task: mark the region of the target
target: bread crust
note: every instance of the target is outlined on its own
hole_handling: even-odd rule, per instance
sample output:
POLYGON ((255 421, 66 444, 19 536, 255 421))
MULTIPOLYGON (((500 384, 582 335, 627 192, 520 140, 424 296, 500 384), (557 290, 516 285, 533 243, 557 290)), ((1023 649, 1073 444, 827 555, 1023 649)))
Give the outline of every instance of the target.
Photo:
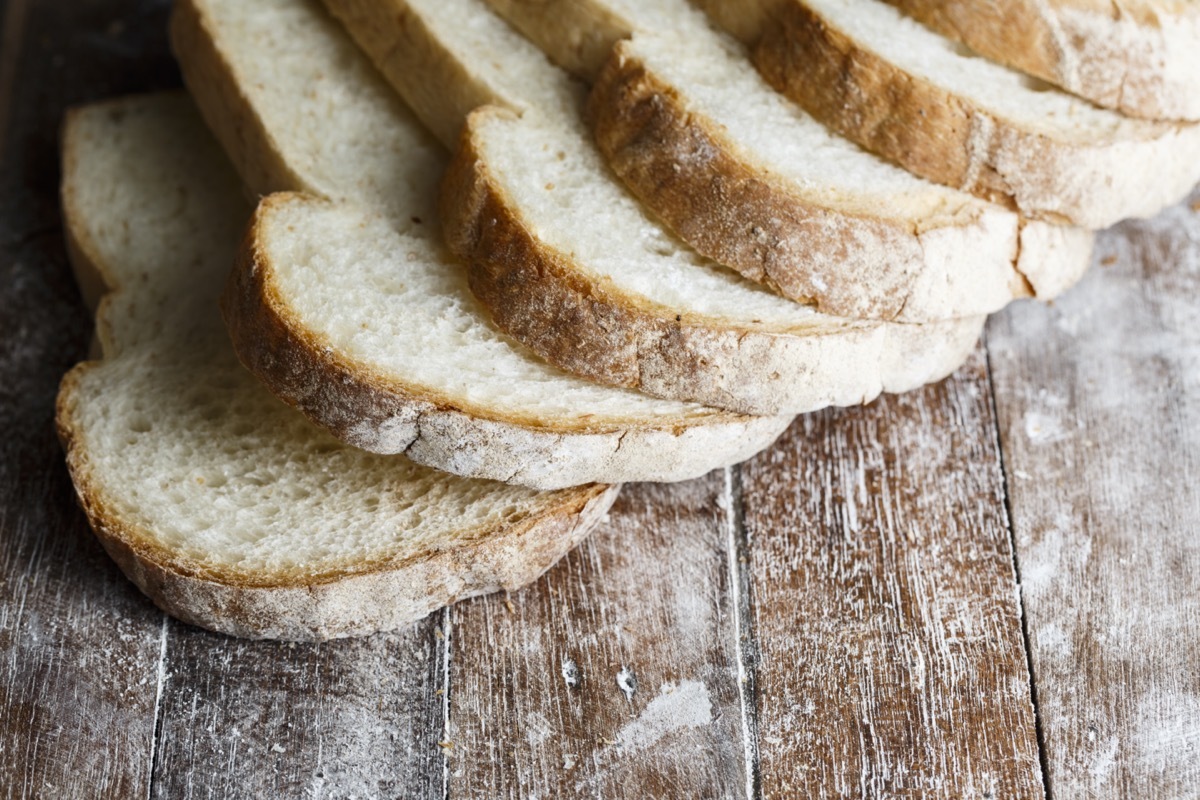
POLYGON ((1104 106, 1137 118, 1167 120, 1200 120, 1200 63, 1195 54, 1200 48, 1200 9, 1193 4, 1125 0, 1117 13, 1109 0, 1008 0, 1000 4, 989 0, 886 0, 942 34, 966 44, 980 54, 1040 78, 1104 106), (1187 43, 1168 44, 1171 33, 1187 34, 1187 43))
POLYGON ((1100 230, 1124 218, 1151 215, 1184 196, 1200 176, 1200 125, 1145 122, 1139 138, 1086 141, 1057 140, 976 106, 971 101, 901 69, 854 40, 800 0, 783 5, 776 25, 768 27, 755 50, 754 60, 767 81, 835 131, 923 177, 1014 207, 1031 218, 1100 230))
POLYGON ((101 544, 129 579, 161 609, 184 622, 238 637, 308 641, 367 635, 401 628, 450 603, 495 591, 519 589, 534 581, 575 546, 601 521, 618 494, 620 486, 590 485, 549 494, 541 511, 497 529, 479 527, 463 533, 456 547, 396 560, 368 560, 315 574, 299 569, 262 573, 204 564, 159 545, 150 532, 122 517, 90 459, 86 433, 75 419, 73 411, 79 382, 100 363, 84 362, 65 375, 57 400, 56 425, 80 504, 101 544))
POLYGON ((286 203, 327 203, 287 192, 266 197, 257 209, 222 298, 222 310, 238 358, 276 395, 345 442, 379 454, 403 453, 418 463, 469 477, 488 478, 546 490, 592 482, 616 483, 637 480, 675 481, 696 477, 718 467, 739 462, 769 445, 789 423, 787 417, 749 417, 716 411, 667 420, 632 420, 625 424, 574 419, 546 419, 504 413, 433 392, 343 356, 303 323, 276 282, 264 232, 273 209, 286 203))
MULTIPOLYGON (((629 41, 619 43, 593 86, 589 109, 598 146, 615 172, 640 199, 699 252, 786 297, 838 316, 915 322, 992 313, 1014 299, 1033 295, 1033 289, 1016 268, 1018 223, 1012 213, 976 204, 933 219, 919 220, 841 210, 818 198, 812 199, 739 154, 738 149, 710 119, 691 110, 678 91, 648 68, 629 41), (960 258, 947 260, 934 242, 948 233, 960 258)), ((1071 274, 1083 271, 1089 254, 1086 246, 1055 254, 1055 263, 1071 274)))
POLYGON ((657 396, 696 401, 746 413, 799 413, 827 406, 863 403, 901 383, 907 388, 944 377, 965 358, 978 335, 982 320, 977 317, 916 327, 845 320, 841 326, 822 325, 810 330, 757 331, 705 318, 693 319, 654 305, 602 281, 591 279, 566 255, 541 242, 485 159, 480 130, 491 121, 516 119, 504 109, 486 107, 472 113, 444 181, 439 211, 449 247, 469 264, 472 291, 490 309, 497 324, 551 362, 601 382, 638 389, 657 396), (889 367, 889 360, 917 368, 902 375, 889 367))

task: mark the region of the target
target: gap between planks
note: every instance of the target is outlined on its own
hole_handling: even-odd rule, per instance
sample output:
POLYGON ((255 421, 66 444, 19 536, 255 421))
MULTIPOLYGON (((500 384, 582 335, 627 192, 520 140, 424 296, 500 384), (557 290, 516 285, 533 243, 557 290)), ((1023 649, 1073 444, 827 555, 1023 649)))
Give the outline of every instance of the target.
POLYGON ((993 418, 996 423, 994 427, 995 444, 1001 474, 1004 514, 1012 552, 1012 567, 1017 586, 1017 606, 1020 616, 1022 640, 1029 680, 1030 699, 1033 709, 1035 731, 1042 785, 1046 800, 1054 800, 1052 791, 1044 730, 1035 677, 1029 631, 1029 622, 1022 594, 1022 579, 1016 531, 1013 519, 1010 488, 1011 484, 1009 470, 999 423, 1001 418, 998 409, 991 354, 986 328, 982 338, 985 360, 986 377, 993 418))
POLYGON ((724 496, 728 539, 727 558, 729 566, 730 599, 734 614, 735 657, 738 671, 737 676, 743 736, 747 800, 757 800, 761 797, 760 774, 759 770, 755 684, 755 665, 748 660, 749 654, 754 652, 753 639, 753 617, 750 605, 750 577, 746 555, 748 545, 742 513, 742 494, 739 465, 735 465, 724 469, 724 496))

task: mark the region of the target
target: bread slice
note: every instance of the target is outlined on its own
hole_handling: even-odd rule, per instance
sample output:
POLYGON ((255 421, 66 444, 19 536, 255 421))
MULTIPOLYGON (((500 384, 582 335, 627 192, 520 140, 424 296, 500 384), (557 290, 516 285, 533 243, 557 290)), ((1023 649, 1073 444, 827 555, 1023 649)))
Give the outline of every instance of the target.
POLYGON ((917 322, 988 313, 1031 293, 1047 300, 1074 284, 1090 263, 1090 232, 1020 219, 1016 214, 972 196, 913 177, 831 132, 773 90, 754 70, 741 46, 711 30, 701 13, 679 0, 488 0, 556 62, 579 70, 595 83, 589 104, 595 138, 610 166, 651 210, 697 251, 784 296, 840 316, 917 322), (594 17, 616 20, 606 29, 617 52, 600 67, 582 63, 573 42, 589 31, 599 39, 594 17), (590 28, 563 33, 569 19, 590 28))
POLYGON ((68 117, 64 139, 63 204, 71 252, 81 273, 97 273, 111 289, 100 304, 97 323, 105 360, 80 364, 65 376, 58 399, 57 422, 79 498, 103 546, 141 590, 172 616, 214 630, 238 636, 308 640, 357 635, 398 628, 460 598, 527 585, 575 545, 603 516, 619 490, 601 484, 547 493, 486 481, 465 479, 344 446, 278 401, 241 368, 227 343, 215 303, 248 210, 237 179, 186 96, 169 94, 128 98, 78 109, 68 117))
POLYGON ((940 33, 961 42, 990 59, 1024 71, 1104 106, 1131 116, 1152 119, 1200 120, 1200 4, 1183 0, 1125 0, 1118 5, 1106 0, 1015 0, 999 3, 989 0, 957 0, 951 4, 937 0, 887 0, 940 33))
MULTIPOLYGON (((418 70, 395 68, 362 29, 375 27, 340 11, 403 96, 444 86, 464 72, 480 76, 480 85, 490 86, 496 105, 472 112, 444 183, 441 217, 450 247, 470 262, 472 288, 499 324, 553 363, 602 382, 751 413, 802 412, 825 406, 865 402, 883 390, 901 391, 944 376, 959 364, 976 340, 982 319, 971 318, 922 327, 830 317, 776 296, 697 256, 659 227, 613 179, 585 129, 579 112, 557 101, 538 104, 537 97, 569 97, 572 83, 533 47, 486 11, 478 0, 389 0, 387 10, 406 9, 405 24, 389 30, 399 38, 420 30, 427 41, 415 50, 440 53, 418 70)), ((454 125, 430 119, 430 127, 447 131, 454 125)))
POLYGON ((269 0, 248 4, 233 0, 184 0, 177 4, 172 30, 184 73, 205 115, 255 193, 294 188, 310 195, 271 197, 261 205, 225 294, 224 308, 236 350, 243 362, 277 394, 344 441, 377 453, 406 453, 412 460, 469 477, 486 477, 547 489, 595 481, 683 480, 746 458, 769 444, 787 424, 787 417, 753 418, 594 384, 552 367, 496 329, 468 289, 465 270, 445 252, 433 207, 446 155, 424 132, 337 25, 315 3, 269 0))
POLYGON ((754 55, 767 80, 835 131, 927 178, 1014 205, 1028 216, 1098 229, 1124 218, 1148 216, 1183 197, 1200 178, 1200 125, 1134 120, 1093 105, 1008 68, 962 52, 960 46, 907 17, 881 0, 790 0, 781 5, 777 24, 768 25, 754 55))

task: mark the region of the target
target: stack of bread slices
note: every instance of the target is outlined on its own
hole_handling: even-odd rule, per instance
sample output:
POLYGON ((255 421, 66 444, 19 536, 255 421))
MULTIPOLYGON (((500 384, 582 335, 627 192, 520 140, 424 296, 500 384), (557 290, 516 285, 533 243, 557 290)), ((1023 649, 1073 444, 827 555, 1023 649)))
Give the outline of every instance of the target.
POLYGON ((1200 7, 1163 0, 1137 0, 1114 19, 1106 5, 1060 0, 999 6, 987 0, 702 0, 516 0, 177 0, 170 33, 190 93, 126 98, 75 110, 65 127, 63 200, 72 262, 96 312, 101 359, 78 365, 63 381, 57 415, 71 473, 94 530, 128 576, 171 615, 215 630, 251 637, 317 639, 394 629, 461 597, 529 584, 602 520, 622 481, 681 481, 741 461, 770 444, 796 414, 914 388, 950 374, 974 347, 986 315, 1021 297, 1051 298, 1074 284, 1089 264, 1092 230, 1169 205, 1200 180, 1200 7))

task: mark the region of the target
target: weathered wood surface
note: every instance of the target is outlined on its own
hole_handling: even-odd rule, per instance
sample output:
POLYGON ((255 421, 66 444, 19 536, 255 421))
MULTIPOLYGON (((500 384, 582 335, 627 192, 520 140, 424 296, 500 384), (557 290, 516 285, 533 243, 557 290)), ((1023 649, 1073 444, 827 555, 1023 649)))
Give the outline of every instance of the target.
POLYGON ((0 7, 0 332, 0 616, 0 798, 144 797, 150 784, 158 668, 165 618, 127 583, 100 549, 76 508, 52 425, 53 401, 61 375, 85 350, 91 326, 80 305, 63 252, 57 201, 58 162, 57 132, 65 105, 156 84, 173 74, 161 35, 163 5, 142 2, 42 3, 14 0, 0 7), (115 24, 136 11, 140 16, 135 25, 115 24))
POLYGON ((1200 796, 1200 273, 1200 195, 1148 222, 1128 223, 1101 236, 1093 273, 1051 309, 1019 305, 992 322, 988 337, 1042 731, 1051 793, 1058 798, 1195 798, 1200 796))
POLYGON ((1003 499, 1003 485, 982 353, 978 351, 965 368, 939 385, 860 408, 819 413, 802 418, 774 448, 742 466, 743 506, 758 662, 757 683, 763 797, 872 797, 1031 798, 1043 795, 1035 728, 1003 499))
POLYGON ((239 641, 172 621, 166 654, 153 797, 166 799, 235 797, 258 798, 442 798, 442 759, 437 743, 442 721, 442 678, 433 618, 400 633, 317 644, 239 641))
POLYGON ((700 480, 672 486, 628 486, 611 513, 608 524, 529 591, 460 604, 451 610, 447 751, 449 796, 472 798, 593 797, 616 798, 745 796, 747 780, 747 749, 739 686, 736 607, 730 584, 730 532, 725 474, 719 470, 700 480))

